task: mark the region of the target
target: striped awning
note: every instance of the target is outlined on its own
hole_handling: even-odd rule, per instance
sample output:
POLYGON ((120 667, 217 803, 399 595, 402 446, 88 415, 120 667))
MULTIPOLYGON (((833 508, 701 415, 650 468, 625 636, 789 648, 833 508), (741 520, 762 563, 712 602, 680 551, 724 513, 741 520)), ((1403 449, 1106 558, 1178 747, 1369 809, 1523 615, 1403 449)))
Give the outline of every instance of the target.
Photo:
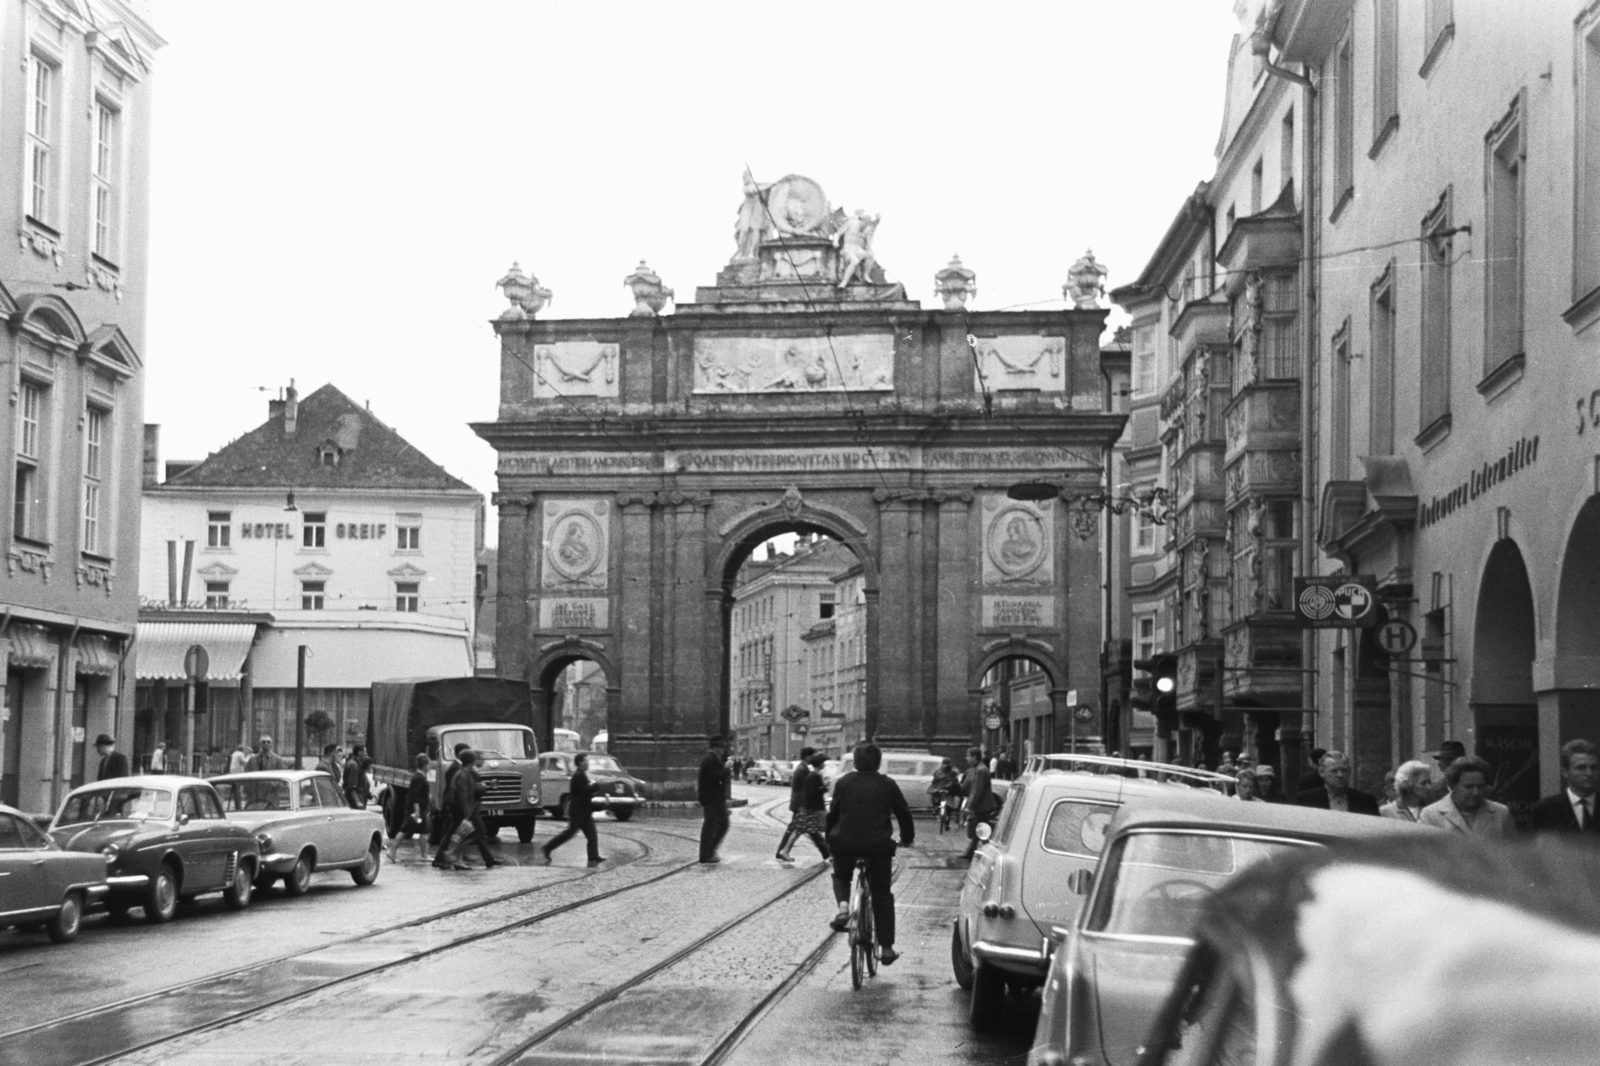
POLYGON ((137 677, 142 680, 187 680, 183 661, 190 646, 199 645, 206 650, 209 662, 206 680, 238 680, 257 632, 257 626, 249 623, 183 622, 139 622, 136 649, 137 677))

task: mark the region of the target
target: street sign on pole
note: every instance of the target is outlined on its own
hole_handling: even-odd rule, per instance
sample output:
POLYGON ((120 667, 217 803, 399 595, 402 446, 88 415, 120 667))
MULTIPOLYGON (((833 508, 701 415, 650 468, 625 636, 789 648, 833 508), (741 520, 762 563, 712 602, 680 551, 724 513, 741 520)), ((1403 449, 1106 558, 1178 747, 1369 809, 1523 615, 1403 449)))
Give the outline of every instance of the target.
POLYGON ((1001 727, 1003 723, 1003 718, 998 712, 992 711, 985 716, 984 725, 987 730, 994 731, 998 731, 1001 727))
POLYGON ((1415 647, 1418 639, 1417 631, 1408 621, 1401 619, 1390 619, 1378 627, 1375 636, 1380 652, 1384 657, 1393 658, 1405 656, 1415 647))
POLYGON ((1376 624, 1378 603, 1375 580, 1370 577, 1356 577, 1341 575, 1330 577, 1298 577, 1294 579, 1296 621, 1301 628, 1367 628, 1376 624))

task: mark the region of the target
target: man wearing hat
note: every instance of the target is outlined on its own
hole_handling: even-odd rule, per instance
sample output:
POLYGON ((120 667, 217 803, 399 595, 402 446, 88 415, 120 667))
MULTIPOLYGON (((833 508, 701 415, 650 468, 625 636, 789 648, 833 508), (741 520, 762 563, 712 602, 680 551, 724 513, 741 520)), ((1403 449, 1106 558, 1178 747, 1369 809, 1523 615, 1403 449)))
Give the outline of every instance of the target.
POLYGON ((1454 740, 1444 740, 1432 755, 1442 774, 1458 759, 1466 756, 1467 752, 1465 746, 1462 742, 1454 740))
POLYGON ((728 795, 729 791, 729 772, 725 762, 725 740, 720 734, 709 737, 708 750, 699 767, 697 787, 697 798, 703 809, 703 822, 700 841, 699 862, 707 865, 721 863, 719 848, 729 829, 728 795))
POLYGON ((1264 762, 1254 766, 1256 781, 1256 793, 1263 801, 1271 803, 1285 803, 1285 798, 1277 785, 1277 776, 1275 767, 1271 764, 1264 762))
POLYGON ((126 756, 115 750, 115 741, 110 735, 103 733, 96 738, 95 747, 101 757, 97 772, 96 781, 129 776, 129 764, 126 756))

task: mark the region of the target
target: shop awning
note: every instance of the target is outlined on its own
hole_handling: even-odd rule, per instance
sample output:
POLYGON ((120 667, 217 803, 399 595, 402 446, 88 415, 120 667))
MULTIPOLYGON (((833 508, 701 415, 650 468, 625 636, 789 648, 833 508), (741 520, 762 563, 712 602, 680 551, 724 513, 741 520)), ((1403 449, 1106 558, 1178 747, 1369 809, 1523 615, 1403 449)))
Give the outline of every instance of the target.
POLYGON ((184 661, 188 648, 198 644, 206 650, 209 662, 206 680, 239 680, 242 666, 256 636, 257 625, 244 623, 167 622, 139 622, 136 649, 137 677, 142 680, 186 680, 184 661))

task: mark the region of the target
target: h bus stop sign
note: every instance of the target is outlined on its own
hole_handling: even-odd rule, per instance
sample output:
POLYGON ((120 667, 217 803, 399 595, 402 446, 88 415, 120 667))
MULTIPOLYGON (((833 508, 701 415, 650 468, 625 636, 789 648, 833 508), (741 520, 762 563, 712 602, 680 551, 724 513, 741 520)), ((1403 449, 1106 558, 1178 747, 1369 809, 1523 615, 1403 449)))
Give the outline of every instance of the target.
POLYGON ((1416 629, 1408 622, 1402 619, 1390 619, 1377 628, 1375 635, 1380 654, 1386 658, 1394 658, 1406 656, 1417 643, 1418 637, 1416 629))

